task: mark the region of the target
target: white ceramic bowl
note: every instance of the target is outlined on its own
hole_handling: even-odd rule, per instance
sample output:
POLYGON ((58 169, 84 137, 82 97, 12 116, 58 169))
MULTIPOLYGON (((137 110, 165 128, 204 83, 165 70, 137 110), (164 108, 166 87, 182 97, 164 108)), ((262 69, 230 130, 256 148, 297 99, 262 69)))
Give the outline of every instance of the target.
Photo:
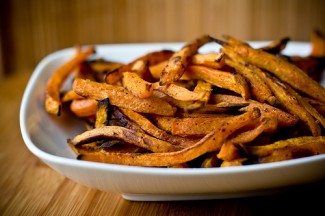
MULTIPOLYGON (((36 68, 29 81, 22 99, 20 114, 20 125, 23 138, 29 150, 53 169, 70 179, 81 184, 103 191, 118 192, 126 199, 133 200, 183 200, 196 199, 227 198, 259 195, 280 190, 292 186, 320 181, 325 179, 324 167, 325 163, 325 155, 321 155, 274 163, 236 167, 203 169, 201 168, 179 169, 133 167, 75 160, 75 155, 67 144, 66 139, 71 138, 83 130, 79 120, 71 118, 65 115, 58 117, 48 115, 43 106, 45 87, 48 79, 58 66, 74 55, 74 48, 68 48, 51 54, 43 59, 36 68)), ((101 56, 113 61, 128 62, 150 51, 165 49, 178 50, 184 43, 154 43, 149 44, 128 44, 100 45, 96 46, 98 56, 101 56)), ((310 44, 299 42, 290 42, 286 49, 286 54, 308 55, 310 51, 310 44)), ((200 48, 202 52, 219 49, 218 45, 212 43, 200 48)), ((267 42, 252 42, 251 45, 258 47, 267 42)))

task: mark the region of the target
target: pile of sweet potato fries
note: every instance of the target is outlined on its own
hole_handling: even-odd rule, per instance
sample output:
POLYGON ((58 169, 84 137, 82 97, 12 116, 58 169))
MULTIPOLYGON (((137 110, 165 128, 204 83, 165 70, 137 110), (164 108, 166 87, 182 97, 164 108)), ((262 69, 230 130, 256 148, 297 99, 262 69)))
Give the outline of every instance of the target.
POLYGON ((85 120, 85 131, 68 139, 68 143, 77 155, 77 159, 90 161, 137 166, 185 168, 200 168, 235 166, 273 162, 311 156, 325 153, 325 138, 324 134, 325 122, 325 89, 319 82, 325 67, 325 38, 319 31, 313 31, 311 38, 311 53, 307 56, 285 56, 282 52, 290 40, 286 38, 271 42, 267 46, 254 48, 247 43, 230 36, 225 36, 220 40, 207 34, 187 43, 179 50, 159 50, 148 53, 126 64, 106 60, 100 57, 90 58, 95 52, 96 47, 77 47, 74 56, 55 71, 48 81, 45 100, 45 108, 48 113, 58 116, 64 111, 63 107, 68 107, 67 112, 85 120), (215 52, 200 53, 200 48, 208 43, 217 43, 215 52), (73 80, 70 91, 63 91, 61 87, 70 76, 73 80))

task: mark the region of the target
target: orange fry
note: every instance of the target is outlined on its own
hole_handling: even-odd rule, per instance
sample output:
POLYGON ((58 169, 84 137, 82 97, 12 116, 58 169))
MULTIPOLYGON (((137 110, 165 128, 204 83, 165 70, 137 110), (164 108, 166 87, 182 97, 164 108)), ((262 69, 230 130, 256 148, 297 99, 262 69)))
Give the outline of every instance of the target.
POLYGON ((170 84, 180 79, 184 73, 186 68, 188 64, 189 58, 195 54, 201 46, 211 41, 211 38, 207 35, 203 35, 194 41, 187 44, 179 51, 173 54, 173 56, 169 59, 168 63, 161 72, 159 84, 161 85, 165 85, 170 84))
MULTIPOLYGON (((275 75, 283 81, 288 83, 295 89, 323 102, 325 102, 325 88, 306 74, 306 73, 296 66, 281 58, 266 52, 260 49, 255 49, 243 44, 238 43, 234 46, 231 47, 239 54, 248 62, 270 72, 275 75)), ((227 44, 223 44, 223 46, 228 46, 227 44)))
POLYGON ((186 75, 193 79, 200 79, 212 84, 213 85, 233 91, 241 95, 244 98, 249 100, 250 96, 249 86, 244 77, 239 74, 234 74, 227 72, 203 66, 196 66, 192 65, 194 66, 189 66, 187 72, 186 70, 186 75))
POLYGON ((220 127, 213 131, 208 134, 195 144, 187 148, 173 152, 157 153, 145 153, 141 154, 131 153, 114 153, 102 151, 79 155, 77 159, 94 161, 108 163, 128 165, 139 166, 157 166, 159 167, 185 163, 194 159, 208 152, 212 152, 220 150, 222 144, 226 138, 238 129, 250 123, 253 119, 259 118, 260 114, 259 110, 254 110, 254 111, 245 113, 241 115, 241 118, 237 118, 228 122, 224 124, 220 127))
POLYGON ((139 98, 134 96, 129 92, 122 87, 110 85, 108 84, 95 82, 88 80, 76 79, 73 84, 73 90, 78 94, 82 96, 91 98, 97 100, 102 100, 109 97, 111 105, 115 105, 123 108, 127 108, 141 113, 152 113, 161 115, 172 116, 176 111, 176 109, 166 102, 158 98, 153 97, 147 98, 139 98))
POLYGON ((56 115, 60 115, 62 103, 60 97, 60 90, 64 82, 71 72, 79 66, 81 62, 85 61, 90 55, 94 53, 94 47, 90 47, 85 50, 79 50, 75 53, 74 57, 69 60, 66 62, 56 70, 50 78, 47 83, 46 89, 45 104, 45 108, 48 113, 56 115))
POLYGON ((70 107, 71 111, 75 114, 80 117, 85 117, 94 116, 96 115, 97 105, 98 104, 96 100, 87 98, 86 99, 74 100, 71 102, 70 107))

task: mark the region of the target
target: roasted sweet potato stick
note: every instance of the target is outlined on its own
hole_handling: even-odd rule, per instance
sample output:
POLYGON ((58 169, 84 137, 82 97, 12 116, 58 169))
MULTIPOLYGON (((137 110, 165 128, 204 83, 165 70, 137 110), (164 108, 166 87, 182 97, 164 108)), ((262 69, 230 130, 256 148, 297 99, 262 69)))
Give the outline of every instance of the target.
POLYGON ((95 124, 95 128, 107 126, 108 125, 108 121, 111 119, 112 113, 108 98, 105 99, 100 101, 99 100, 97 106, 95 124))
POLYGON ((121 112, 126 115, 129 119, 137 124, 144 131, 148 134, 162 140, 166 141, 183 148, 192 145, 196 142, 199 140, 197 139, 189 139, 181 137, 171 135, 166 131, 159 128, 153 124, 150 120, 139 113, 133 111, 128 109, 126 109, 120 108, 121 112))
POLYGON ((151 52, 140 57, 136 59, 130 63, 122 66, 108 73, 107 74, 105 78, 106 83, 110 84, 114 84, 119 81, 122 77, 123 72, 128 71, 132 71, 132 68, 136 62, 137 63, 139 60, 143 60, 148 62, 148 65, 149 67, 158 63, 162 61, 164 61, 170 58, 170 56, 175 52, 168 50, 159 50, 161 51, 157 51, 151 52))
POLYGON ((153 88, 154 90, 152 83, 148 82, 143 79, 137 74, 133 72, 124 72, 123 75, 122 82, 123 86, 135 96, 139 98, 147 98, 151 96, 153 92, 153 88))
POLYGON ((314 136, 303 136, 301 137, 297 137, 278 141, 272 144, 261 146, 248 146, 244 145, 243 147, 246 151, 248 155, 257 158, 259 163, 266 163, 278 161, 288 160, 297 158, 306 157, 314 155, 323 154, 325 153, 325 136, 312 137, 314 136))
MULTIPOLYGON (((296 66, 283 59, 259 49, 255 49, 243 44, 237 43, 232 48, 238 53, 248 62, 270 72, 275 75, 283 81, 289 83, 293 88, 321 101, 325 103, 325 88, 323 87, 317 82, 308 76, 306 73, 296 66)), ((227 44, 223 43, 222 46, 228 46, 227 44)), ((216 42, 220 42, 220 40, 216 40, 216 42)))
POLYGON ((286 87, 284 83, 282 83, 277 79, 268 75, 262 71, 257 68, 253 69, 262 77, 263 75, 263 78, 270 88, 281 104, 288 112, 294 115, 297 115, 308 128, 313 136, 320 136, 321 134, 321 129, 319 125, 315 121, 313 117, 302 105, 295 96, 290 93, 286 87))
POLYGON ((95 82, 88 80, 76 79, 73 84, 73 90, 78 94, 82 96, 91 98, 97 100, 102 100, 109 97, 111 105, 115 105, 123 108, 127 108, 138 112, 145 113, 152 113, 162 115, 172 116, 177 110, 168 103, 157 98, 152 97, 148 98, 139 98, 134 96, 129 92, 122 87, 110 85, 108 84, 95 82))
POLYGON ((93 99, 85 98, 87 99, 73 100, 70 105, 70 110, 79 117, 85 117, 94 116, 96 115, 97 101, 93 99))
POLYGON ((196 66, 192 65, 194 66, 189 66, 187 71, 186 72, 187 75, 192 79, 200 79, 205 81, 213 85, 233 91, 241 95, 244 98, 249 100, 250 96, 249 86, 244 77, 239 74, 234 74, 224 71, 218 70, 203 66, 196 66))
POLYGON ((269 87, 266 84, 253 70, 241 63, 242 61, 240 60, 238 61, 239 56, 230 49, 223 49, 223 50, 226 54, 232 58, 234 58, 233 60, 229 59, 225 60, 226 64, 236 69, 237 72, 241 74, 249 81, 251 89, 251 93, 253 97, 254 97, 260 102, 267 102, 272 105, 276 105, 277 101, 269 87))
POLYGON ((160 140, 146 134, 133 131, 134 130, 127 129, 123 127, 113 126, 104 126, 106 127, 101 127, 90 130, 76 136, 72 139, 67 141, 73 145, 82 145, 82 144, 100 140, 114 138, 121 139, 131 144, 144 148, 153 152, 171 152, 180 149, 165 141, 160 140))
POLYGON ((240 97, 229 95, 217 94, 213 96, 213 101, 216 103, 225 102, 236 103, 240 103, 247 102, 250 104, 240 109, 242 111, 246 111, 254 109, 256 107, 260 109, 262 117, 263 116, 272 117, 272 118, 276 118, 278 123, 278 126, 283 127, 289 127, 295 125, 299 120, 300 119, 296 116, 283 111, 280 109, 270 105, 263 103, 259 103, 258 101, 252 100, 246 101, 244 100, 240 97))
POLYGON ((66 62, 56 70, 50 78, 47 83, 46 89, 45 104, 45 108, 48 113, 56 115, 60 115, 62 103, 61 105, 60 92, 60 90, 64 82, 71 72, 79 66, 81 62, 85 61, 90 55, 94 53, 94 47, 90 47, 85 50, 78 50, 72 58, 66 62))
POLYGON ((224 66, 225 62, 224 53, 206 53, 202 54, 196 54, 191 57, 190 64, 195 65, 201 65, 209 67, 216 69, 220 69, 224 66))
POLYGON ((165 66, 160 75, 160 79, 159 84, 161 85, 165 85, 170 84, 180 79, 185 71, 186 66, 187 68, 188 62, 190 57, 197 53, 198 49, 203 45, 211 41, 211 38, 207 35, 203 35, 194 41, 187 44, 179 51, 173 54, 173 55, 169 60, 167 65, 165 66))
POLYGON ((251 120, 257 119, 260 115, 258 110, 253 111, 242 114, 240 118, 237 118, 228 122, 224 124, 219 128, 211 132, 195 144, 187 148, 177 151, 173 152, 159 153, 146 153, 142 154, 128 153, 113 153, 102 151, 96 152, 92 152, 88 154, 82 154, 77 157, 82 160, 87 160, 108 163, 128 165, 139 166, 167 166, 184 163, 192 160, 208 152, 216 151, 220 149, 222 144, 226 138, 238 129, 250 123, 251 120))
POLYGON ((164 93, 177 100, 184 101, 194 101, 201 100, 204 98, 205 92, 197 92, 191 91, 183 87, 172 83, 172 84, 161 86, 158 82, 153 84, 153 89, 164 93))

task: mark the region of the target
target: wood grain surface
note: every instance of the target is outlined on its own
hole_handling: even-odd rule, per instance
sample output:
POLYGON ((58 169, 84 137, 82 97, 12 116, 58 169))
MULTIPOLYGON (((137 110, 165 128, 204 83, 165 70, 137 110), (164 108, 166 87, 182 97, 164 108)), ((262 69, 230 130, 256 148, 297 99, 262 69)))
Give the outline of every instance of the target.
POLYGON ((258 197, 225 199, 193 201, 153 202, 137 202, 124 200, 119 194, 115 193, 102 192, 79 184, 70 180, 53 170, 33 155, 27 148, 22 139, 19 126, 19 111, 21 99, 27 82, 31 74, 30 70, 22 73, 15 73, 5 78, 0 85, 0 185, 0 215, 7 216, 28 215, 53 215, 57 216, 72 215, 147 215, 220 215, 228 216, 237 215, 320 215, 324 213, 323 198, 325 191, 325 182, 318 182, 314 184, 297 186, 272 195, 258 197))
POLYGON ((49 0, 45 1, 37 0, 22 1, 18 0, 3 0, 0 4, 0 37, 2 45, 3 73, 8 74, 32 69, 45 56, 57 50, 76 45, 92 44, 162 42, 189 41, 205 33, 218 37, 224 34, 229 34, 244 40, 273 40, 287 36, 294 40, 305 41, 309 40, 312 29, 317 28, 325 33, 325 1, 321 0, 193 0, 71 0, 49 0))

